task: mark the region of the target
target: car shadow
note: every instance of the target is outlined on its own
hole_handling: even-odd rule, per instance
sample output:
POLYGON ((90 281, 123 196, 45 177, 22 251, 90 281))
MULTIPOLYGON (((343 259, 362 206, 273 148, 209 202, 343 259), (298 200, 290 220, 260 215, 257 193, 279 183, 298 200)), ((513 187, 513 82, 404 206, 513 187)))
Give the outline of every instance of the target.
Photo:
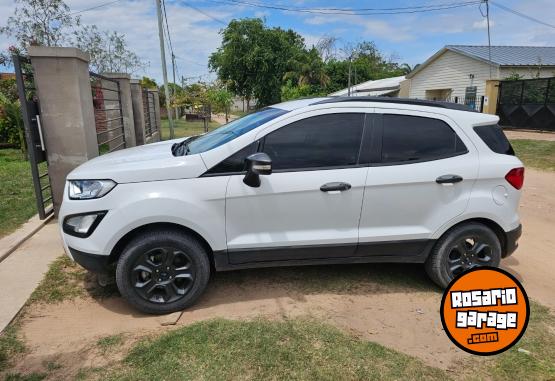
MULTIPOLYGON (((426 292, 441 293, 441 289, 428 278, 422 264, 374 264, 354 264, 265 268, 219 272, 212 275, 206 291, 195 304, 186 311, 192 311, 220 305, 286 297, 302 301, 306 296, 322 294, 333 295, 385 295, 392 293, 409 293, 426 292)), ((88 288, 89 295, 95 299, 106 308, 116 313, 139 317, 148 316, 134 310, 120 297, 115 284, 104 288, 88 288)))

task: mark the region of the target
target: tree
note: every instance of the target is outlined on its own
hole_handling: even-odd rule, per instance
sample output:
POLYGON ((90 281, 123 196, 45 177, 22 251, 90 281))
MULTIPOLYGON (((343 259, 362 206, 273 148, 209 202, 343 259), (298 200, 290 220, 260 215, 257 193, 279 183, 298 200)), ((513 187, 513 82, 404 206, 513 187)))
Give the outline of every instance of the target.
POLYGON ((158 89, 158 86, 155 80, 151 78, 145 76, 144 75, 140 81, 139 80, 140 85, 144 88, 151 89, 158 89))
POLYGON ((76 47, 88 52, 90 56, 90 65, 93 70, 99 72, 119 72, 132 74, 138 70, 144 68, 146 65, 134 52, 129 49, 124 35, 117 32, 99 31, 96 25, 85 26, 74 33, 76 47))
POLYGON ((284 79, 293 79, 297 81, 298 86, 307 85, 316 85, 324 88, 329 84, 330 79, 325 70, 325 65, 317 49, 313 47, 308 52, 304 51, 299 52, 289 63, 291 70, 284 75, 284 79))
POLYGON ((232 20, 227 27, 221 31, 222 37, 222 45, 210 56, 209 65, 212 70, 216 71, 220 80, 228 84, 228 89, 235 94, 247 98, 247 105, 252 97, 256 98, 258 106, 262 106, 279 102, 281 97, 281 87, 284 82, 284 75, 288 70, 288 62, 304 49, 304 40, 299 34, 291 30, 284 30, 280 28, 268 28, 261 19, 232 20))
POLYGON ((353 46, 347 45, 342 48, 345 58, 341 59, 337 58, 333 58, 328 61, 325 66, 325 70, 330 79, 328 88, 329 92, 334 92, 348 87, 349 67, 349 63, 351 66, 351 84, 354 85, 367 81, 403 75, 405 74, 406 69, 395 63, 393 58, 387 58, 379 51, 374 43, 370 41, 365 41, 353 46), (350 57, 351 63, 348 62, 350 57))
POLYGON ((292 100, 309 97, 325 95, 323 90, 317 87, 304 84, 299 85, 297 84, 293 84, 290 79, 281 89, 281 100, 284 101, 292 100))
POLYGON ((315 47, 318 51, 319 54, 324 62, 328 62, 331 59, 336 57, 337 53, 336 49, 336 45, 338 40, 336 37, 330 36, 325 36, 320 38, 315 47))
POLYGON ((207 99, 211 107, 212 111, 219 113, 225 113, 226 124, 229 120, 229 114, 231 106, 233 103, 233 94, 224 88, 213 87, 208 89, 207 94, 207 99))
POLYGON ((69 6, 62 0, 15 0, 16 8, 13 16, 8 17, 6 26, 0 27, 0 33, 14 37, 24 49, 31 45, 56 46, 68 41, 70 35, 69 31, 80 25, 80 20, 78 16, 71 15, 69 6))

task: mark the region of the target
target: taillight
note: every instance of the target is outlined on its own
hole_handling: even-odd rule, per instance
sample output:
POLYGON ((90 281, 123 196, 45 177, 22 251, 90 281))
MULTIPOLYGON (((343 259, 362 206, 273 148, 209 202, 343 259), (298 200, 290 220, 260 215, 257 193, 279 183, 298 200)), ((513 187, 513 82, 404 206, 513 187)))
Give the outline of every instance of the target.
POLYGON ((506 175, 505 178, 512 186, 518 190, 522 188, 524 180, 524 168, 522 167, 517 167, 519 168, 514 168, 509 171, 506 175))

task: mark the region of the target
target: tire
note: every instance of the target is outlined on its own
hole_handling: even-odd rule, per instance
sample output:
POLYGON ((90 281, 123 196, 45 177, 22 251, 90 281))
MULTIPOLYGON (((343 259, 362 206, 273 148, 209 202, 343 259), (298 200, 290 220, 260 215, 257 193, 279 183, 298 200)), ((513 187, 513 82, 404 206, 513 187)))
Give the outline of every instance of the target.
POLYGON ((193 305, 206 288, 210 275, 210 263, 205 249, 195 238, 178 231, 166 230, 155 230, 141 235, 133 239, 124 249, 118 261, 116 271, 116 282, 121 295, 136 309, 151 314, 165 314, 183 310, 193 305))
POLYGON ((501 244, 499 239, 495 233, 485 225, 478 223, 466 223, 455 227, 443 234, 434 247, 425 264, 426 272, 433 281, 442 288, 446 288, 453 279, 460 274, 474 267, 487 266, 498 267, 501 259, 501 244))

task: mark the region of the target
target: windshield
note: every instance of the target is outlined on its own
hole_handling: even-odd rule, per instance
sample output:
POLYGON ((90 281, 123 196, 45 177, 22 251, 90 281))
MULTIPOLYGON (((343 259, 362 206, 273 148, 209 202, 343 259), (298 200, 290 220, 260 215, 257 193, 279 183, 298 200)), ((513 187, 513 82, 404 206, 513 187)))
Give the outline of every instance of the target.
POLYGON ((210 150, 230 141, 254 129, 255 128, 288 112, 288 111, 276 108, 269 107, 245 116, 222 126, 217 129, 199 137, 194 140, 189 142, 187 146, 186 154, 195 154, 204 152, 210 150))

